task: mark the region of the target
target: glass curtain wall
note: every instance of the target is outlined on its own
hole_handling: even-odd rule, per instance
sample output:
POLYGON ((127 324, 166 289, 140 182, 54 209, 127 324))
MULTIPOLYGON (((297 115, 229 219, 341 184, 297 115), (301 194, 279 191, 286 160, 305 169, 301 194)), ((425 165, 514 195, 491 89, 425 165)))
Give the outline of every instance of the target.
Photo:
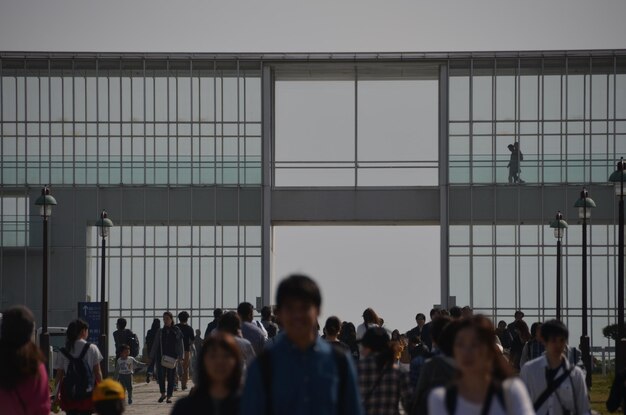
MULTIPOLYGON (((161 318, 164 311, 171 311, 175 315, 181 311, 188 311, 191 315, 190 326, 204 330, 207 324, 213 320, 213 309, 218 308, 236 309, 239 303, 245 301, 257 306, 257 299, 261 297, 261 226, 224 226, 218 225, 162 226, 124 226, 112 228, 110 237, 107 242, 107 287, 106 297, 109 302, 110 327, 115 327, 116 318, 125 317, 132 328, 138 335, 146 333, 154 318, 161 318)), ((87 296, 92 301, 100 301, 101 241, 96 227, 88 227, 87 232, 87 296)))
MULTIPOLYGON (((583 57, 510 58, 451 60, 449 66, 449 170, 450 192, 461 191, 472 200, 481 187, 494 186, 494 192, 507 191, 516 185, 520 189, 596 184, 605 186, 617 160, 626 154, 626 60, 623 56, 583 57)), ((456 296, 457 304, 473 306, 475 310, 510 322, 516 309, 523 309, 529 323, 555 317, 556 297, 556 243, 548 224, 554 214, 543 198, 537 204, 537 212, 518 212, 517 219, 501 220, 502 208, 494 205, 494 217, 487 222, 484 214, 469 209, 464 213, 449 214, 450 295, 456 296)), ((594 220, 589 229, 589 296, 591 338, 593 346, 609 346, 609 341, 602 336, 602 328, 616 321, 616 211, 612 219, 594 220)), ((570 227, 563 243, 563 313, 574 340, 580 336, 582 296, 581 289, 581 228, 571 216, 570 227)), ((561 206, 564 212, 571 206, 561 206)))
POLYGON ((562 183, 605 183, 609 174, 614 170, 615 159, 626 153, 626 59, 622 57, 565 57, 537 59, 479 59, 450 61, 449 93, 449 164, 450 184, 504 184, 517 181, 510 169, 520 170, 518 177, 527 184, 562 183))
MULTIPOLYGON (((260 221, 262 205, 254 192, 261 187, 261 64, 259 60, 220 59, 184 57, 80 57, 0 58, 0 213, 3 248, 23 247, 19 250, 0 250, 0 280, 26 281, 29 263, 41 264, 41 243, 41 219, 33 209, 33 191, 48 183, 66 215, 55 215, 51 223, 51 319, 65 322, 79 300, 99 301, 100 239, 92 226, 103 206, 92 213, 84 212, 100 202, 100 196, 117 199, 127 187, 136 187, 137 192, 156 191, 159 205, 125 206, 130 212, 121 214, 111 205, 109 213, 115 223, 108 245, 107 297, 110 301, 112 325, 117 317, 127 317, 137 334, 145 333, 144 326, 168 308, 173 312, 194 308, 193 324, 205 326, 215 307, 235 308, 240 300, 255 303, 261 295, 260 221), (173 201, 172 189, 188 188, 197 202, 173 201), (14 271, 6 259, 8 255, 23 255, 23 267, 14 271), (197 200, 206 200, 210 205, 204 209, 197 200), (94 197, 83 207, 86 193, 94 197)), ((34 308, 39 307, 31 288, 24 286, 23 302, 34 308)))
POLYGON ((261 181, 261 125, 260 68, 258 63, 181 60, 102 59, 98 60, 67 59, 63 60, 5 60, 1 64, 0 103, 0 133, 2 137, 0 182, 5 185, 40 185, 44 183, 56 185, 259 185, 261 181))
POLYGON ((280 187, 436 186, 438 182, 438 65, 430 63, 416 63, 409 65, 312 65, 304 67, 278 66, 276 71, 275 116, 276 122, 274 164, 274 185, 280 187))

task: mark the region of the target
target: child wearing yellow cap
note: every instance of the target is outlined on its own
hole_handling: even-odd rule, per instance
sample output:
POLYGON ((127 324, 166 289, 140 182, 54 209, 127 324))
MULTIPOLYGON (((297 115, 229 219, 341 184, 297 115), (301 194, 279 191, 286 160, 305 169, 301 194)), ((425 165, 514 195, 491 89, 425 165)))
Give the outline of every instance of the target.
POLYGON ((92 398, 95 408, 97 414, 102 415, 119 415, 124 412, 125 390, 123 386, 118 382, 110 378, 108 378, 97 384, 93 391, 92 398))

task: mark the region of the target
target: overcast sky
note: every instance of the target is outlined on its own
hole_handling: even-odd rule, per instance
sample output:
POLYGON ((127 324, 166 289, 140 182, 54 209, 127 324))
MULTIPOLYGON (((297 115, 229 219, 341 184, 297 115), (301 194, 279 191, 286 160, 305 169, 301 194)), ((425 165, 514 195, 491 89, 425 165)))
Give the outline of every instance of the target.
POLYGON ((531 0, 517 1, 495 0, 443 0, 431 1, 409 0, 380 1, 366 0, 317 0, 308 2, 289 0, 249 0, 227 1, 195 0, 178 1, 160 0, 53 0, 0 0, 0 50, 13 51, 222 52, 407 51, 599 49, 622 48, 626 45, 626 2, 622 0, 531 0))
MULTIPOLYGON (((626 0, 527 0, 521 1, 487 0, 426 1, 318 0, 305 2, 292 0, 201 1, 139 0, 0 0, 0 51, 188 52, 307 52, 472 51, 592 49, 626 48, 626 0)), ((439 301, 439 279, 433 277, 439 273, 438 227, 416 227, 340 228, 276 228, 274 251, 274 274, 278 277, 294 271, 308 272, 320 279, 326 298, 326 310, 357 322, 364 306, 376 306, 392 327, 409 328, 416 310, 427 312, 431 305, 439 301), (433 291, 419 291, 411 298, 405 296, 418 284, 433 291), (412 298, 420 303, 415 306, 406 305, 412 298)))

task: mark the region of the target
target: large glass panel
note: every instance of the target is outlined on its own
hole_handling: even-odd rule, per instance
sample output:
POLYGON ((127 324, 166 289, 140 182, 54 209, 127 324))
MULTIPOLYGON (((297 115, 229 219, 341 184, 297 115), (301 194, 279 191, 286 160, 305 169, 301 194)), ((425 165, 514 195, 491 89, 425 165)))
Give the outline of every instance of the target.
MULTIPOLYGON (((277 163, 296 163, 309 162, 308 172, 304 174, 308 183, 314 185, 317 180, 324 185, 332 185, 332 174, 325 179, 327 173, 324 166, 330 162, 350 167, 355 159, 355 130, 354 81, 281 81, 276 83, 276 94, 275 113, 276 121, 275 144, 275 159, 277 163), (310 162, 317 162, 319 167, 311 169, 310 162)), ((278 169, 276 179, 276 186, 286 185, 285 181, 292 174, 298 174, 293 170, 282 177, 278 169)))
MULTIPOLYGON (((149 326, 153 317, 159 317, 166 308, 175 314, 186 309, 195 318, 212 316, 213 307, 236 308, 239 302, 246 300, 256 304, 256 298, 261 296, 260 226, 232 227, 194 226, 115 226, 111 231, 107 246, 107 296, 110 306, 109 312, 112 319, 134 316, 149 326), (246 251, 245 267, 237 257, 246 251), (218 233, 217 250, 212 249, 216 245, 214 233, 218 233), (238 228, 240 234, 250 237, 236 238, 238 228), (227 256, 228 249, 232 249, 235 255, 227 256), (205 253, 201 258, 199 252, 205 253)), ((100 240, 96 227, 88 227, 87 232, 88 241, 87 252, 87 276, 88 298, 99 299, 99 268, 100 240)))
POLYGON ((449 106, 449 117, 451 121, 461 120, 464 121, 469 120, 470 92, 470 80, 469 76, 451 76, 449 79, 450 99, 449 106))

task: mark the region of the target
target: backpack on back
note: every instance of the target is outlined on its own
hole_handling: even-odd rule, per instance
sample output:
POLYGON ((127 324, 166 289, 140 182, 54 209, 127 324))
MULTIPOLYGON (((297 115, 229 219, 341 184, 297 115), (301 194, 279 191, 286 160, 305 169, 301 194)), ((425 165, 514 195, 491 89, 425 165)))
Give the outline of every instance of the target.
POLYGON ((139 354, 140 347, 139 346, 139 341, 137 335, 131 331, 128 335, 128 344, 130 347, 130 355, 133 357, 137 357, 139 354))
POLYGON ((78 357, 73 357, 64 347, 59 350, 69 360, 68 368, 63 380, 63 392, 66 398, 73 401, 78 401, 91 397, 91 391, 87 390, 92 388, 94 384, 94 376, 93 369, 84 359, 85 356, 91 344, 87 342, 78 357))

